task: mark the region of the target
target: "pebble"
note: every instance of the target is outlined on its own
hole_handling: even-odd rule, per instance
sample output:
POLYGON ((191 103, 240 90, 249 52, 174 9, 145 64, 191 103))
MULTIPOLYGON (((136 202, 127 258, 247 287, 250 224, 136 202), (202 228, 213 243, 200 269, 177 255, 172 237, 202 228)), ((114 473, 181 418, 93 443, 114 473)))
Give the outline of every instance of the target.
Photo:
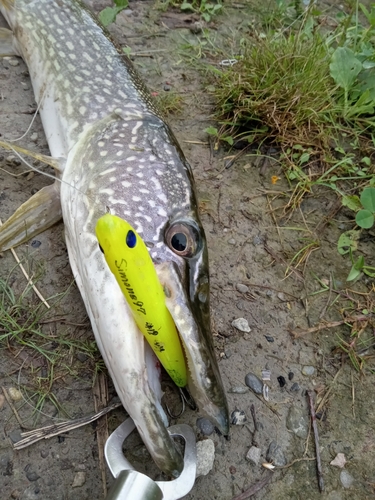
POLYGON ((82 471, 78 471, 80 472, 76 472, 73 480, 72 487, 73 488, 80 487, 84 485, 86 480, 86 472, 82 471))
POLYGON ((261 457, 261 449, 254 446, 252 446, 248 451, 246 457, 247 460, 255 464, 256 465, 258 465, 259 462, 261 457))
POLYGON ((244 394, 248 392, 248 389, 246 387, 242 386, 234 386, 230 388, 228 392, 231 393, 240 394, 244 394))
POLYGON ((286 385, 286 381, 284 377, 282 376, 278 376, 277 379, 280 386, 282 388, 286 385))
POLYGON ((277 443, 276 441, 272 441, 269 446, 266 457, 267 461, 271 463, 271 462, 276 466, 282 467, 286 465, 287 461, 283 452, 281 448, 277 443))
POLYGON ((330 462, 330 465, 335 466, 343 469, 347 461, 345 455, 342 453, 338 453, 335 458, 335 459, 330 462))
POLYGON ((257 236, 256 235, 253 239, 253 241, 252 241, 254 246, 256 246, 262 244, 262 240, 261 237, 257 236))
POLYGON ((42 458, 46 458, 49 454, 49 451, 47 450, 42 450, 40 454, 42 458))
POLYGON ((206 418, 202 417, 197 419, 196 424, 198 429, 203 435, 207 436, 212 435, 215 429, 214 425, 206 418))
POLYGON ((41 242, 38 240, 32 240, 31 245, 34 248, 39 248, 41 246, 41 242))
POLYGON ((4 405, 5 401, 5 398, 3 394, 0 394, 0 411, 4 405))
POLYGON ((342 470, 340 474, 340 479, 341 483, 344 488, 348 488, 353 484, 354 480, 353 476, 347 471, 346 470, 342 470))
POLYGON ((288 430, 292 431, 295 435, 301 438, 305 439, 308 435, 309 423, 305 410, 298 408, 294 406, 291 406, 288 413, 286 420, 286 425, 288 430))
POLYGON ((256 375, 252 373, 248 373, 245 378, 245 382, 247 386, 251 389, 257 394, 263 394, 263 383, 256 375))
POLYGON ((249 291, 249 287, 243 284, 239 283, 236 286, 237 291, 241 292, 242 293, 247 293, 249 291))
POLYGON ((294 373, 293 372, 289 372, 288 375, 289 382, 290 381, 292 381, 294 377, 294 373))
POLYGON ((16 429, 14 430, 9 432, 8 435, 8 436, 13 443, 15 443, 21 440, 22 438, 21 434, 21 430, 20 429, 16 429))
POLYGON ((16 59, 9 59, 8 61, 9 65, 13 66, 14 67, 18 66, 19 65, 19 61, 16 59))
POLYGON ((88 355, 84 353, 80 352, 79 351, 76 355, 77 360, 81 362, 82 363, 86 362, 88 359, 88 355))
POLYGON ((247 418, 245 412, 242 410, 234 410, 231 414, 230 420, 233 425, 243 425, 245 422, 246 424, 247 418))
POLYGON ((251 328, 250 328, 247 320, 243 318, 238 318, 231 322, 233 327, 234 327, 240 331, 245 332, 251 332, 251 328))
POLYGON ((34 142, 37 142, 38 138, 38 133, 34 133, 30 136, 30 140, 34 142))
POLYGON ((236 240, 233 238, 232 238, 228 240, 228 244, 232 245, 236 245, 236 240))
POLYGON ((26 473, 26 475, 27 479, 31 482, 37 481, 40 477, 35 471, 28 470, 26 473))
POLYGON ((304 366, 302 369, 302 374, 306 376, 312 376, 315 372, 315 368, 312 366, 311 366, 307 365, 309 366, 304 366))
POLYGON ((264 336, 268 342, 272 343, 274 342, 274 338, 272 336, 264 335, 264 336))
POLYGON ((299 384, 295 382, 291 387, 290 390, 293 392, 297 392, 301 389, 300 388, 299 384))
POLYGON ((196 446, 197 450, 197 464, 196 477, 207 475, 211 471, 213 467, 215 455, 215 447, 214 442, 210 439, 206 439, 206 440, 198 442, 196 446))
POLYGON ((163 86, 163 90, 166 91, 170 91, 172 87, 170 86, 172 85, 166 84, 163 86))

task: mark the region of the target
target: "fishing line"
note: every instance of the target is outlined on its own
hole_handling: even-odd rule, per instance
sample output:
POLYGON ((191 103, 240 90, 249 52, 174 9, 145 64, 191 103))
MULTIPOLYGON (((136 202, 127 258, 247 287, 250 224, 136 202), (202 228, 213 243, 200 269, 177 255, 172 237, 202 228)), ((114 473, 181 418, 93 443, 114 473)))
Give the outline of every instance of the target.
POLYGON ((30 130, 35 120, 41 106, 44 96, 45 90, 44 90, 39 103, 34 114, 30 124, 24 134, 18 138, 14 139, 5 139, 9 142, 16 142, 20 140, 26 136, 30 130))

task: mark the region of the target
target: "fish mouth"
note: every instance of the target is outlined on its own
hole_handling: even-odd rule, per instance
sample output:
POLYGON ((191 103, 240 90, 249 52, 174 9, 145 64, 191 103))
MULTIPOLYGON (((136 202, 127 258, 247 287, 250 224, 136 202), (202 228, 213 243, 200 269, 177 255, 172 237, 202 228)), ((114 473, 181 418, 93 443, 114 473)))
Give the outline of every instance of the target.
MULTIPOLYGON (((184 286, 177 264, 172 261, 166 261, 155 264, 156 272, 165 292, 166 300, 166 305, 176 325, 186 357, 188 371, 188 387, 191 394, 198 406, 200 411, 207 416, 223 435, 229 435, 229 418, 227 402, 214 350, 210 324, 208 286, 208 278, 202 282, 198 289, 191 281, 184 286)), ((190 262, 189 276, 197 276, 198 269, 201 269, 201 262, 190 262)))

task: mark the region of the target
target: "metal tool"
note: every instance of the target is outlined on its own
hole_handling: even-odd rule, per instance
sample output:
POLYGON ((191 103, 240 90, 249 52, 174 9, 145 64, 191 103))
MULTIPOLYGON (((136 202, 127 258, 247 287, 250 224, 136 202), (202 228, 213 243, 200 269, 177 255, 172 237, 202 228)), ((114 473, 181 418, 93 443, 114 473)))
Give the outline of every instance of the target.
POLYGON ((132 419, 128 418, 114 431, 106 442, 104 451, 106 460, 113 477, 117 479, 107 495, 106 500, 177 500, 188 494, 194 485, 196 474, 196 446, 195 435, 191 427, 185 424, 175 425, 168 428, 168 433, 173 437, 181 437, 185 440, 184 463, 184 467, 180 475, 177 479, 170 481, 154 481, 144 474, 137 471, 133 467, 123 454, 122 447, 125 440, 131 433, 135 429, 135 425, 132 419))

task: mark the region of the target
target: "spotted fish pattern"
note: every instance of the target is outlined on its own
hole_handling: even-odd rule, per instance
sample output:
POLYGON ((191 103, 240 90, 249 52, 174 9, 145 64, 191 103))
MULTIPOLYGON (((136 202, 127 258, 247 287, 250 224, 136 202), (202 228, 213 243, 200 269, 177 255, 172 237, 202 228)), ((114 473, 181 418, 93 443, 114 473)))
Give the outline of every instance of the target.
POLYGON ((224 434, 228 434, 228 412, 226 400, 213 348, 210 328, 208 263, 206 241, 199 218, 191 170, 172 132, 163 120, 128 58, 113 44, 109 36, 80 1, 66 0, 0 0, 0 8, 13 31, 13 46, 28 66, 35 96, 52 156, 62 160, 58 183, 70 263, 92 324, 96 340, 122 403, 134 420, 139 432, 157 465, 166 473, 176 477, 182 468, 182 460, 166 429, 168 422, 160 402, 161 392, 157 374, 157 364, 137 327, 124 297, 99 248, 95 230, 96 221, 108 212, 127 220, 142 237, 149 250, 166 295, 166 303, 177 326, 187 360, 189 388, 200 408, 224 434))

